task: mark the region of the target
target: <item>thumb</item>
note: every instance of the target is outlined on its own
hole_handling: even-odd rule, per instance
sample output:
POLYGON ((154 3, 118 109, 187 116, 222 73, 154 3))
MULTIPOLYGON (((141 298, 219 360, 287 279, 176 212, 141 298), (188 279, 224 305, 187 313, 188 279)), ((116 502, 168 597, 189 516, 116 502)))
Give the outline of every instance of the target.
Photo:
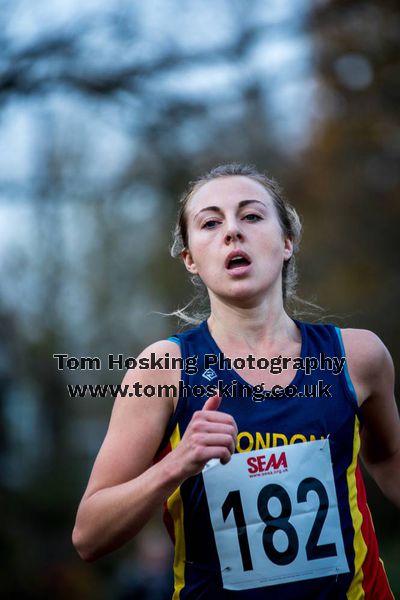
POLYGON ((221 402, 221 397, 217 392, 215 395, 209 398, 208 399, 205 403, 202 410, 218 410, 219 407, 221 402))

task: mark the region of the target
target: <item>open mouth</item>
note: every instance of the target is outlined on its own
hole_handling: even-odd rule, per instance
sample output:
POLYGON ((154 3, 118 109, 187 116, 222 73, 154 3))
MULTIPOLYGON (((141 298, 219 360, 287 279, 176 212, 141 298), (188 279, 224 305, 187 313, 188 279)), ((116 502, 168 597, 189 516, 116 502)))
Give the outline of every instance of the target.
POLYGON ((237 273, 246 272, 248 267, 251 265, 251 260, 247 253, 241 250, 237 249, 229 253, 225 260, 225 267, 227 270, 234 271, 237 273))
POLYGON ((243 256, 235 256, 229 260, 227 266, 228 270, 233 269, 238 267, 247 266, 251 263, 243 256))

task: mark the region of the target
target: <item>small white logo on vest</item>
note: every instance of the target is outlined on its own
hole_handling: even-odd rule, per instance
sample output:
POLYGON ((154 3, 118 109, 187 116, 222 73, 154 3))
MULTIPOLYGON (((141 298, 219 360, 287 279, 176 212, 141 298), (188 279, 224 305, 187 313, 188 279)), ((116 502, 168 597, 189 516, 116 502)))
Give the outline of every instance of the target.
POLYGON ((210 381, 216 377, 218 376, 212 368, 207 368, 202 375, 202 377, 206 378, 209 382, 210 381))

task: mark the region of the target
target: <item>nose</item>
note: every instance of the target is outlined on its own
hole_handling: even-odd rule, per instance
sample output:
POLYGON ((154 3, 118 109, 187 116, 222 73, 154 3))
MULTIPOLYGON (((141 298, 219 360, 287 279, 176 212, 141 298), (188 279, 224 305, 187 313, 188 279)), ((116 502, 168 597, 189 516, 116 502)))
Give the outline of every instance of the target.
POLYGON ((236 221, 227 225, 227 227, 224 238, 225 243, 229 244, 231 242, 237 240, 241 240, 243 239, 243 235, 236 221))

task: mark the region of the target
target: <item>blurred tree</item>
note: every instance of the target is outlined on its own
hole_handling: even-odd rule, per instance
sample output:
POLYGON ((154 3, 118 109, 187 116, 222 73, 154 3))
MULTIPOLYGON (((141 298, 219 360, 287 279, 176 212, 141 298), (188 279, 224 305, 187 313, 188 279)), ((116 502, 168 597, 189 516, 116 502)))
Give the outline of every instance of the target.
POLYGON ((400 289, 398 270, 397 218, 400 211, 399 195, 400 185, 400 124, 399 115, 400 79, 398 75, 400 63, 399 10, 393 2, 325 2, 318 4, 308 20, 315 46, 314 65, 317 87, 313 136, 301 166, 300 177, 296 182, 311 214, 307 215, 308 229, 313 231, 313 246, 324 248, 324 252, 315 253, 309 285, 318 287, 322 300, 331 307, 350 314, 354 325, 365 326, 367 313, 370 327, 383 335, 395 356, 399 357, 397 346, 400 328, 396 315, 400 289), (338 253, 345 259, 338 262, 338 253))

